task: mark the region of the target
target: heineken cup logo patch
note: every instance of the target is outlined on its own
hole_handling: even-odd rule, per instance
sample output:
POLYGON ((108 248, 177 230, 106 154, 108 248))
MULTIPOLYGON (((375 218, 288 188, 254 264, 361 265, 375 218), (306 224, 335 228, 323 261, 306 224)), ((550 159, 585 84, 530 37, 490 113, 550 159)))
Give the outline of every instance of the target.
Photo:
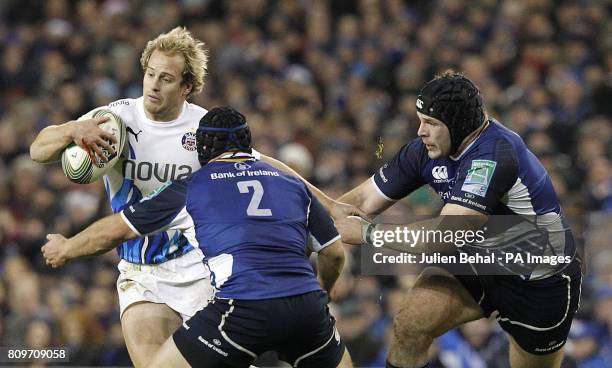
POLYGON ((488 188, 494 173, 496 165, 496 161, 484 160, 473 160, 469 169, 465 180, 461 188, 462 191, 471 193, 483 197, 485 197, 488 188))

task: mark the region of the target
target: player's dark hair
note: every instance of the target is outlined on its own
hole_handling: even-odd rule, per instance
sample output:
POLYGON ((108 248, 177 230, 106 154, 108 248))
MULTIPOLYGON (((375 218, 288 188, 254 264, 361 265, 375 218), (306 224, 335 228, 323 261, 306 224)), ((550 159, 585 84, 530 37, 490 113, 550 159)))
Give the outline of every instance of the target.
POLYGON ((231 151, 237 151, 251 153, 251 134, 245 118, 241 113, 230 107, 216 107, 209 111, 201 118, 196 135, 198 156, 201 165, 205 165, 213 158, 224 152, 231 151))
POLYGON ((441 75, 437 76, 423 87, 419 93, 416 102, 417 110, 423 114, 437 119, 443 122, 449 129, 451 141, 451 154, 456 153, 463 140, 484 123, 485 111, 482 98, 476 85, 461 73, 448 70, 441 75))

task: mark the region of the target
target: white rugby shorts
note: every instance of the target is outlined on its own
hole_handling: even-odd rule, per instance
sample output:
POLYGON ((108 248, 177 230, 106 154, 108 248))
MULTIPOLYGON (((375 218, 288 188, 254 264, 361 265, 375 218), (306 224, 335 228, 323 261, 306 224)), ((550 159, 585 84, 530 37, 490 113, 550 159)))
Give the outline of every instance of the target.
POLYGON ((200 249, 194 249, 186 254, 161 264, 147 265, 136 264, 121 260, 118 266, 120 273, 117 282, 117 286, 120 308, 120 318, 130 305, 140 302, 149 302, 165 304, 182 316, 183 320, 187 320, 199 310, 205 307, 213 295, 213 289, 210 283, 210 274, 202 261, 203 256, 200 249))

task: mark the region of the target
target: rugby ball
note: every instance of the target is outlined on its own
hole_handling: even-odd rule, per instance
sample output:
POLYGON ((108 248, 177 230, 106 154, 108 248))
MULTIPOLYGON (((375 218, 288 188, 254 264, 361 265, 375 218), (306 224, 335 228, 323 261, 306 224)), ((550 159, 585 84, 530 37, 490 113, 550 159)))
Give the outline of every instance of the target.
POLYGON ((88 154, 84 149, 73 143, 64 149, 61 158, 61 163, 63 171, 66 177, 73 182, 81 184, 86 184, 93 183, 107 172, 111 168, 116 164, 119 159, 125 143, 126 135, 126 128, 120 117, 107 109, 99 109, 85 115, 76 121, 82 121, 94 117, 109 116, 107 121, 99 125, 100 128, 113 134, 117 140, 117 143, 110 143, 115 152, 111 154, 102 148, 104 154, 108 158, 108 162, 100 162, 98 165, 94 164, 88 154))

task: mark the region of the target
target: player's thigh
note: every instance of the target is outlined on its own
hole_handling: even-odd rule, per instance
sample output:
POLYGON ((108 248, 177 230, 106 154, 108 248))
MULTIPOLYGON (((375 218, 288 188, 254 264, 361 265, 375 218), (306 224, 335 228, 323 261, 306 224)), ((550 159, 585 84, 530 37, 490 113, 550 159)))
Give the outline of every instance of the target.
POLYGON ((472 295, 452 274, 440 268, 431 267, 424 270, 420 275, 412 289, 406 295, 401 308, 394 321, 394 326, 396 333, 405 334, 423 334, 432 337, 436 337, 455 327, 467 322, 484 317, 481 308, 472 295))
POLYGON ((563 348, 550 354, 542 355, 537 355, 531 354, 522 349, 513 338, 509 335, 510 345, 509 355, 511 368, 556 368, 560 367, 563 359, 563 348))
POLYGON ((179 314, 164 304, 145 302, 139 302, 131 305, 125 310, 122 316, 121 321, 125 342, 133 362, 137 366, 146 366, 148 362, 152 357, 172 334, 176 330, 180 327, 182 320, 179 314))
POLYGON ((169 337, 166 341, 160 348, 147 366, 152 368, 159 367, 189 368, 191 366, 183 356, 176 346, 176 345, 172 337, 169 337))

